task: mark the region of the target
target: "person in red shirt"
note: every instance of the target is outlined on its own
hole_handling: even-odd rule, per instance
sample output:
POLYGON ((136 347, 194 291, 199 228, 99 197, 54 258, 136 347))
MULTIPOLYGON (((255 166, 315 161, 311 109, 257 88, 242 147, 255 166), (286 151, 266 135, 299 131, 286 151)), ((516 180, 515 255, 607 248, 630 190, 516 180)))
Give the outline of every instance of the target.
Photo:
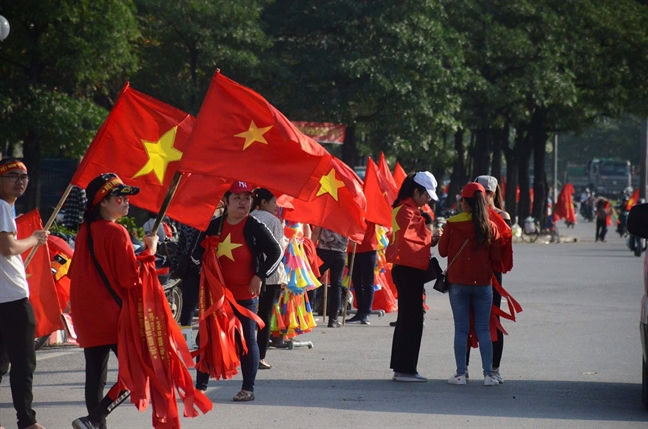
MULTIPOLYGON (((126 229, 115 221, 129 213, 129 196, 139 193, 139 188, 125 185, 115 173, 105 173, 92 180, 86 188, 87 202, 84 219, 77 236, 74 256, 69 271, 71 281, 70 292, 71 313, 79 345, 84 349, 86 378, 85 385, 85 401, 89 415, 75 420, 72 426, 77 429, 103 428, 106 424, 105 419, 108 414, 108 408, 117 397, 104 396, 103 391, 106 383, 108 359, 111 349, 117 356, 118 328, 122 298, 130 288, 137 287, 140 265, 135 254, 133 244, 126 229)), ((155 253, 158 240, 157 236, 146 236, 144 256, 155 253)))
POLYGON ((426 219, 419 208, 431 200, 438 200, 435 190, 438 182, 430 172, 409 173, 403 182, 393 206, 392 218, 393 224, 392 236, 385 255, 388 262, 393 263, 392 276, 398 292, 399 313, 394 332, 391 354, 390 368, 394 371, 393 380, 405 382, 424 382, 428 380, 417 373, 417 366, 423 329, 423 289, 426 272, 430 259, 433 242, 431 224, 426 225, 426 219))
MULTIPOLYGON (((223 215, 212 220, 205 232, 201 234, 191 257, 195 264, 201 262, 205 249, 200 245, 207 236, 220 236, 217 251, 217 257, 221 267, 225 285, 231 292, 238 304, 253 313, 257 314, 258 297, 267 278, 277 270, 282 258, 282 249, 270 230, 266 225, 249 214, 252 204, 253 187, 243 181, 235 181, 228 192, 224 194, 225 210, 223 215)), ((233 309, 242 326, 244 338, 248 351, 240 356, 243 379, 242 388, 234 397, 233 401, 251 401, 255 399, 254 386, 260 358, 256 336, 257 322, 233 309)), ((196 388, 204 391, 207 387, 209 374, 197 371, 196 388)))
POLYGON ((439 243, 439 255, 448 258, 448 266, 447 275, 451 285, 449 294, 455 325, 454 350, 457 370, 455 374, 447 382, 451 384, 466 384, 466 357, 471 314, 474 320, 475 330, 478 338, 484 377, 484 385, 490 386, 499 384, 492 372, 493 349, 490 334, 490 315, 493 299, 491 281, 493 273, 492 267, 500 263, 501 257, 501 246, 497 227, 489 218, 488 207, 485 198, 486 191, 481 184, 473 182, 463 188, 460 201, 463 213, 449 218, 439 243))

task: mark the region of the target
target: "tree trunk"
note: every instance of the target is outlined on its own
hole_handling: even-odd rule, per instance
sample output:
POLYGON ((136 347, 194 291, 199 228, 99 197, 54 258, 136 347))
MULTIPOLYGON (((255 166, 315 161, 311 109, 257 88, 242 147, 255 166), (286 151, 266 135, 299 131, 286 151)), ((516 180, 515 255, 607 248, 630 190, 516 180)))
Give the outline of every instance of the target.
POLYGON ((533 148, 529 133, 523 133, 516 144, 519 155, 518 174, 518 179, 520 194, 518 208, 518 222, 522 227, 524 220, 531 214, 530 185, 530 158, 533 148))
POLYGON ((456 203, 456 195, 461 191, 461 187, 466 179, 465 157, 464 140, 463 142, 464 135, 464 131, 460 129, 455 132, 454 139, 454 146, 457 157, 454 163, 450 179, 448 194, 444 206, 446 208, 452 208, 456 203))
POLYGON ((534 182, 533 187, 534 191, 533 212, 533 217, 539 220, 541 225, 545 224, 547 212, 547 200, 548 186, 545 167, 546 147, 548 136, 546 129, 546 116, 543 109, 535 112, 530 133, 532 141, 534 157, 534 182))
POLYGON ((493 130, 492 149, 492 159, 491 164, 490 175, 494 177, 499 181, 501 181, 502 171, 502 148, 507 144, 508 134, 508 129, 507 128, 500 130, 493 130))
POLYGON ((471 178, 481 175, 485 175, 489 174, 491 138, 491 130, 487 128, 481 128, 475 131, 476 138, 474 155, 473 172, 471 178))
POLYGON ((347 126, 344 141, 342 147, 342 161, 346 163, 349 167, 353 168, 358 165, 359 159, 359 152, 356 145, 357 141, 356 134, 356 125, 355 124, 347 126))
POLYGON ((24 196, 17 201, 17 213, 24 213, 40 206, 40 181, 41 177, 40 172, 41 163, 40 144, 36 136, 30 135, 24 140, 23 147, 23 160, 27 168, 30 179, 24 196))

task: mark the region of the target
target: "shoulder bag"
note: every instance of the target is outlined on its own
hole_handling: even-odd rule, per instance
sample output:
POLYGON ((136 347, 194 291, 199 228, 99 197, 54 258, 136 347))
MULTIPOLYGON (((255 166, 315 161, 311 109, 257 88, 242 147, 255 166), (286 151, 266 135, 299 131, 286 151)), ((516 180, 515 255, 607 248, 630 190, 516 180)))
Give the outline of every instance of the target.
POLYGON ((468 242, 470 240, 466 239, 463 244, 459 250, 455 255, 452 260, 448 265, 446 270, 438 276, 434 285, 433 289, 445 294, 449 291, 450 287, 450 283, 447 277, 447 273, 452 264, 453 264, 468 242))

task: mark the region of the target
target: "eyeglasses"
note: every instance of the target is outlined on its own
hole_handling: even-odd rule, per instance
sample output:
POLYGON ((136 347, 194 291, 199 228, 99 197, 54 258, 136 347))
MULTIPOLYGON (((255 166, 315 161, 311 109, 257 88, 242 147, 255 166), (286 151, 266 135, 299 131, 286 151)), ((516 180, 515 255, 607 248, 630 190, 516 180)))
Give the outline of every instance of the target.
POLYGON ((10 182, 14 183, 20 180, 21 181, 26 183, 29 181, 29 177, 30 176, 26 175, 9 174, 9 175, 0 176, 0 178, 4 178, 9 180, 10 182))

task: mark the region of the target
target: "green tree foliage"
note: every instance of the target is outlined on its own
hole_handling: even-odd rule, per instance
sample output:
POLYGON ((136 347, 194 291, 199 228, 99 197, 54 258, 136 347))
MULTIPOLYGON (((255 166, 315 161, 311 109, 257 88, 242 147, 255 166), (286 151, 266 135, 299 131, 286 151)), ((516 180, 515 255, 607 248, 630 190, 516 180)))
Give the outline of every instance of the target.
POLYGON ((378 0, 368 1, 346 0, 320 1, 278 1, 266 10, 263 20, 274 44, 273 53, 283 66, 282 85, 268 85, 268 89, 288 116, 295 119, 344 123, 347 127, 347 136, 343 150, 343 160, 354 166, 358 156, 356 145, 361 140, 374 147, 382 148, 392 153, 411 152, 430 162, 430 150, 440 130, 453 126, 461 101, 454 88, 463 85, 465 72, 461 66, 462 58, 454 33, 444 26, 445 14, 436 1, 422 0, 398 2, 378 0))
POLYGON ((258 72, 259 60, 258 55, 268 44, 266 37, 260 27, 259 16, 266 0, 182 0, 170 2, 161 2, 157 0, 136 0, 143 35, 142 54, 142 68, 133 78, 133 86, 150 95, 170 103, 194 115, 198 113, 200 105, 215 71, 219 67, 225 75, 243 83, 247 82, 258 72))
POLYGON ((132 42, 139 37, 132 2, 128 0, 65 0, 49 1, 25 0, 21 2, 4 2, 0 7, 0 13, 10 21, 12 29, 10 36, 0 46, 0 127, 6 148, 5 155, 12 155, 13 147, 22 143, 24 159, 30 171, 31 180, 27 195, 26 208, 37 207, 39 199, 40 160, 43 155, 77 156, 84 151, 107 112, 99 105, 111 106, 110 98, 136 65, 136 57, 132 49, 132 42))

